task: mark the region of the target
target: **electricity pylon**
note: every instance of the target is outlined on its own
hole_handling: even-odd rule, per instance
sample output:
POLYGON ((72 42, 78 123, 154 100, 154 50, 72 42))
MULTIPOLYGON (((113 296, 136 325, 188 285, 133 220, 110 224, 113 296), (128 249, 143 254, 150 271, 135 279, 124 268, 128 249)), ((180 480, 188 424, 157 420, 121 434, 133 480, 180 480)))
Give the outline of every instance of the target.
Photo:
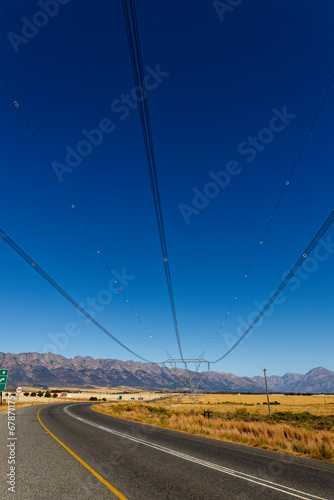
POLYGON ((177 378, 180 384, 177 398, 177 402, 181 401, 185 395, 185 390, 188 389, 189 391, 189 396, 191 400, 197 403, 196 398, 197 391, 200 381, 202 377, 197 377, 199 369, 202 363, 208 363, 208 371, 210 368, 210 363, 202 358, 180 359, 169 358, 161 363, 161 366, 171 368, 173 373, 177 378), (194 365, 194 370, 189 371, 188 365, 194 365), (178 368, 177 365, 183 365, 185 368, 178 368))

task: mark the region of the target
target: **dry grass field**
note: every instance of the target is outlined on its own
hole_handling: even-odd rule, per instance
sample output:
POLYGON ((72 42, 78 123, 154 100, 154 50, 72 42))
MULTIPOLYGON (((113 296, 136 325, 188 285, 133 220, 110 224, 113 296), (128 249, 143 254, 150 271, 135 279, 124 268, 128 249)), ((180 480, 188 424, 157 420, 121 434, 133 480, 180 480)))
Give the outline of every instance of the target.
MULTIPOLYGON (((166 393, 157 393, 146 391, 136 391, 128 387, 107 388, 103 387, 95 387, 90 389, 70 388, 81 392, 69 393, 65 396, 53 398, 20 395, 16 400, 16 408, 30 405, 80 401, 87 401, 94 396, 99 402, 104 398, 108 402, 93 406, 95 410, 115 416, 197 435, 259 447, 334 462, 334 395, 291 396, 279 395, 270 395, 272 417, 269 419, 266 395, 222 394, 205 394, 197 396, 196 405, 187 395, 178 403, 175 393, 170 399, 166 393), (214 420, 203 416, 204 410, 214 411, 214 420), (149 400, 160 397, 167 398, 160 401, 153 402, 149 400), (139 406, 138 397, 144 398, 139 406), (122 395, 122 401, 117 400, 122 395)), ((24 392, 36 392, 40 389, 24 386, 24 392)), ((0 408, 0 413, 8 410, 6 401, 0 408)), ((3 392, 3 399, 7 398, 3 392)))
MULTIPOLYGON (((15 406, 17 408, 39 404, 61 403, 62 402, 89 401, 91 397, 96 397, 100 402, 104 398, 108 401, 112 400, 115 401, 121 396, 123 401, 138 400, 138 397, 142 397, 145 400, 149 400, 153 398, 162 396, 163 394, 146 391, 136 391, 132 388, 125 386, 110 388, 95 386, 88 390, 77 387, 72 387, 64 388, 75 392, 68 392, 66 396, 61 396, 61 392, 65 389, 61 390, 56 398, 52 397, 45 397, 44 395, 46 391, 42 390, 44 396, 31 396, 32 391, 36 393, 42 389, 31 386, 24 386, 22 395, 16 395, 15 406), (29 395, 25 397, 24 393, 29 393, 29 395), (126 390, 127 394, 123 394, 126 390)), ((0 405, 0 413, 7 411, 7 397, 5 392, 3 392, 3 406, 0 405)), ((49 387, 48 390, 50 391, 59 389, 59 386, 55 387, 49 387)))
POLYGON ((137 402, 105 403, 93 406, 94 410, 107 414, 148 424, 188 433, 292 454, 334 462, 334 395, 328 396, 294 396, 270 395, 271 402, 280 403, 272 405, 272 418, 268 416, 267 400, 265 395, 216 395, 209 394, 197 397, 197 405, 185 397, 180 403, 176 403, 176 395, 173 399, 153 403, 144 401, 140 406, 137 402), (205 409, 214 412, 214 419, 202 416, 205 409))
MULTIPOLYGON (((196 396, 197 404, 202 408, 221 412, 234 411, 239 408, 244 407, 251 413, 259 413, 264 416, 268 414, 267 398, 265 394, 261 395, 229 394, 209 394, 196 396)), ((279 411, 290 411, 299 413, 307 411, 315 415, 329 415, 334 413, 334 395, 290 396, 281 395, 270 395, 271 404, 276 401, 281 404, 271 406, 272 413, 279 411)), ((177 408, 189 408, 189 404, 194 404, 187 396, 177 406, 177 408)), ((172 399, 175 403, 176 398, 172 399)))

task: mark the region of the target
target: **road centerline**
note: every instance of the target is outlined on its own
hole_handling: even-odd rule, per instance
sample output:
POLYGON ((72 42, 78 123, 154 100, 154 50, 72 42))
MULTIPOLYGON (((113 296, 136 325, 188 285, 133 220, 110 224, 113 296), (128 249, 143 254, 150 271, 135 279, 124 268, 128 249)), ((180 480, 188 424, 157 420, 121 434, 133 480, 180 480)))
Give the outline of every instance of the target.
POLYGON ((71 417, 99 429, 117 436, 157 450, 187 461, 233 476, 255 484, 272 489, 303 500, 309 500, 313 499, 320 500, 326 500, 325 498, 316 496, 308 493, 260 478, 216 464, 205 461, 163 446, 154 444, 139 438, 114 430, 73 414, 69 410, 69 406, 78 406, 75 404, 73 405, 69 405, 63 408, 64 412, 71 417))
POLYGON ((77 455, 58 438, 47 428, 40 418, 40 413, 43 408, 40 408, 37 413, 37 417, 39 422, 42 426, 59 444, 77 460, 87 469, 100 481, 110 490, 121 500, 129 500, 123 495, 114 487, 107 481, 98 473, 83 460, 77 455))

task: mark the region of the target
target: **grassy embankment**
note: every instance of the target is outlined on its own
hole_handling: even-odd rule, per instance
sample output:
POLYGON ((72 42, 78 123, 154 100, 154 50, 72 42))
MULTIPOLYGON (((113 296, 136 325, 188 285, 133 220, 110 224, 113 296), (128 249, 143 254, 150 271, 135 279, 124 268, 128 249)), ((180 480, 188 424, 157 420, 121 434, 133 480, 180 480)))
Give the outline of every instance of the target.
MULTIPOLYGON (((161 402, 144 404, 140 406, 136 403, 130 404, 125 402, 120 404, 110 403, 92 406, 94 410, 113 416, 201 436, 243 444, 301 456, 334 462, 334 404, 333 397, 328 397, 328 402, 324 403, 324 397, 307 396, 285 397, 285 404, 276 405, 272 407, 272 418, 269 417, 267 408, 263 403, 265 396, 241 396, 243 400, 255 397, 255 402, 244 403, 235 400, 241 397, 225 395, 225 397, 236 401, 223 401, 221 395, 201 396, 199 404, 173 404, 171 410, 169 402, 161 402), (214 410, 215 417, 213 420, 203 416, 203 409, 214 410), (206 397, 207 404, 203 403, 206 397), (296 398, 304 398, 298 401, 296 398)), ((275 396, 274 400, 281 400, 285 396, 275 396)))

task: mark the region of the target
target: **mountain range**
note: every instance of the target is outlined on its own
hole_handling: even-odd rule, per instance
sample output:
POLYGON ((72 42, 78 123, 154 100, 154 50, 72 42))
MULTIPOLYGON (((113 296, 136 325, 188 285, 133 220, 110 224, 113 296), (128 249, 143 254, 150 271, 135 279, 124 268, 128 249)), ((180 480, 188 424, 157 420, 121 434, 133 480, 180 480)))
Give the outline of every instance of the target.
MULTIPOLYGON (((78 356, 69 359, 62 356, 50 353, 41 354, 36 352, 15 354, 0 352, 0 368, 9 370, 7 387, 24 386, 64 386, 69 387, 106 386, 111 387, 126 386, 141 389, 159 390, 168 389, 178 389, 180 385, 179 379, 184 380, 187 388, 186 376, 195 374, 179 368, 170 368, 153 363, 144 363, 132 361, 122 361, 111 359, 95 359, 88 356, 84 357, 78 356)), ((287 373, 282 376, 268 376, 268 386, 269 392, 323 393, 334 393, 334 372, 318 366, 305 374, 287 373)), ((210 371, 195 375, 196 384, 200 390, 226 392, 249 392, 253 393, 265 391, 264 377, 259 376, 251 377, 238 377, 230 373, 210 371)))

